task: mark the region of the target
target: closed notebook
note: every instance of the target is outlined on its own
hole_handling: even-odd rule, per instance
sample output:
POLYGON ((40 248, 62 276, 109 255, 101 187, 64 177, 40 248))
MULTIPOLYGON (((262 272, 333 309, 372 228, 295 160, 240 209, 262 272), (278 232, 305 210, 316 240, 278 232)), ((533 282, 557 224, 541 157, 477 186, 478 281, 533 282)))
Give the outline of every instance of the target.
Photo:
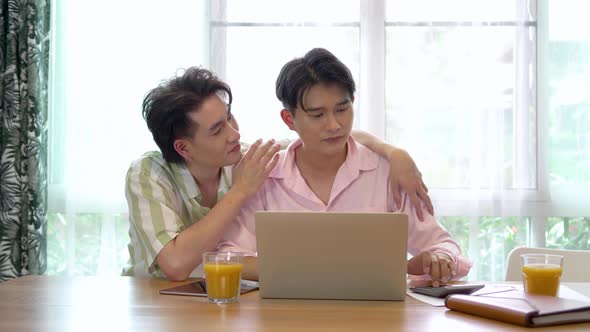
POLYGON ((445 303, 446 307, 453 310, 514 324, 531 327, 586 322, 590 321, 590 299, 566 287, 561 286, 559 297, 526 294, 523 290, 515 289, 510 291, 481 295, 452 295, 446 298, 445 303))

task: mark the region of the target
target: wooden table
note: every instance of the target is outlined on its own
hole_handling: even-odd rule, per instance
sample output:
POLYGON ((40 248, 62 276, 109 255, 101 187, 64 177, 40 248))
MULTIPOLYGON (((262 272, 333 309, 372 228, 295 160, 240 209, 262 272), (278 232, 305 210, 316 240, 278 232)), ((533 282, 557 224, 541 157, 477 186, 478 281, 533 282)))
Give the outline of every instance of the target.
MULTIPOLYGON (((158 294, 158 290, 180 284, 165 281, 124 277, 91 277, 79 278, 40 276, 27 276, 0 284, 0 331, 148 331, 293 331, 310 330, 333 331, 434 331, 441 332, 478 331, 532 331, 529 329, 450 311, 445 308, 429 306, 407 296, 404 302, 297 300, 261 300, 257 291, 242 296, 239 303, 227 305, 209 304, 205 298, 163 295, 158 294)), ((590 331, 590 323, 534 329, 556 331, 590 331)))

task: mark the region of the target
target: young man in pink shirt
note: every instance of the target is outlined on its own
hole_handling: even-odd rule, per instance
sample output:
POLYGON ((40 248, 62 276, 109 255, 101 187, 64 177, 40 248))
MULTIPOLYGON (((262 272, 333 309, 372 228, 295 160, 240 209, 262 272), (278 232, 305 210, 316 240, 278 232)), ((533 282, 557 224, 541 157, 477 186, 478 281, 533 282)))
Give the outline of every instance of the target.
POLYGON ((242 251, 248 255, 244 270, 244 278, 257 279, 255 229, 254 216, 256 211, 327 211, 350 212, 399 212, 407 214, 409 225, 408 250, 414 257, 408 261, 408 273, 412 275, 428 275, 437 287, 439 283, 466 276, 472 264, 462 255, 459 247, 446 230, 436 222, 435 217, 426 213, 423 222, 418 219, 415 208, 405 193, 400 207, 396 205, 389 183, 389 162, 357 142, 350 135, 353 122, 353 107, 355 83, 348 68, 326 49, 313 49, 303 57, 292 60, 283 67, 276 82, 276 93, 284 108, 281 112, 281 118, 290 129, 296 131, 300 139, 290 144, 287 150, 280 152, 279 161, 257 194, 244 204, 237 219, 231 226, 219 246, 220 250, 242 251))

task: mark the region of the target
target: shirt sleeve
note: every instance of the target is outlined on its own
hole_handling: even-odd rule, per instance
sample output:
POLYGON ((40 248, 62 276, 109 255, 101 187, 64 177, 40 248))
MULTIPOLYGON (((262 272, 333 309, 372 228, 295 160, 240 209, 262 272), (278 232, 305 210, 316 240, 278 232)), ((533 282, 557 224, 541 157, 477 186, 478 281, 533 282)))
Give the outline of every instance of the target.
POLYGON ((130 222, 137 235, 139 248, 133 248, 140 251, 141 255, 148 266, 148 272, 156 275, 160 274, 155 259, 161 249, 181 231, 184 226, 178 204, 174 200, 176 196, 171 181, 163 176, 155 167, 154 163, 150 159, 145 158, 132 165, 127 174, 126 181, 126 197, 128 202, 130 222))
MULTIPOLYGON (((447 231, 436 221, 435 217, 429 214, 426 209, 423 202, 420 207, 424 212, 424 221, 420 221, 416 215, 416 211, 405 191, 402 196, 402 203, 401 207, 397 207, 394 212, 400 212, 408 215, 408 252, 414 256, 426 251, 434 253, 443 253, 448 255, 457 265, 457 273, 453 279, 459 279, 467 275, 473 263, 462 255, 459 245, 455 242, 447 231)), ((394 202, 392 193, 390 193, 390 206, 396 206, 394 202)))
POLYGON ((263 198, 264 186, 257 194, 244 203, 239 214, 223 236, 217 248, 218 251, 232 251, 241 252, 248 256, 257 256, 257 251, 256 247, 255 214, 258 211, 264 211, 265 209, 263 198))

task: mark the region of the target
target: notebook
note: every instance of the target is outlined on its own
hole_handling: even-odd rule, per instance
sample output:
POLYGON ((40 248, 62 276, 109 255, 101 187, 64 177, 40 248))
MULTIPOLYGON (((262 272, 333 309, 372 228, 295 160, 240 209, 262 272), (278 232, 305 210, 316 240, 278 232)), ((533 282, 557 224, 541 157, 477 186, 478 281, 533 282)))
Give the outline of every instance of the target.
POLYGON ((590 321, 590 299, 564 286, 560 286, 559 297, 527 294, 521 289, 515 289, 510 291, 480 295, 452 295, 446 298, 445 305, 450 309, 462 312, 518 325, 532 327, 564 324, 590 321))
POLYGON ((268 212, 257 212, 255 216, 260 294, 262 298, 374 300, 403 300, 406 291, 408 218, 406 214, 386 213, 343 213, 321 212, 268 212))

